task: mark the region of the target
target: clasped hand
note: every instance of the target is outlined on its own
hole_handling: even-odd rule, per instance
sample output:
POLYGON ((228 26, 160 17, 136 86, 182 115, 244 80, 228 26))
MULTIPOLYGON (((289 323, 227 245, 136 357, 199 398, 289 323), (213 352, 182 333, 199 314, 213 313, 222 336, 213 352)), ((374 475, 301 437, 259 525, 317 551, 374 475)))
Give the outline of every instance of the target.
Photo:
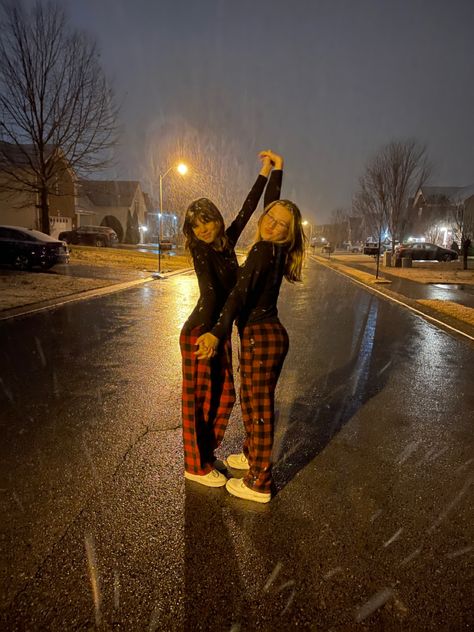
POLYGON ((269 162, 270 170, 273 166, 273 168, 281 170, 283 167, 283 157, 269 149, 259 152, 259 157, 262 162, 262 166, 266 166, 269 162))
POLYGON ((209 359, 215 356, 217 352, 217 347, 219 343, 219 338, 208 332, 203 334, 197 338, 196 345, 198 345, 198 350, 194 352, 198 360, 205 359, 209 359))

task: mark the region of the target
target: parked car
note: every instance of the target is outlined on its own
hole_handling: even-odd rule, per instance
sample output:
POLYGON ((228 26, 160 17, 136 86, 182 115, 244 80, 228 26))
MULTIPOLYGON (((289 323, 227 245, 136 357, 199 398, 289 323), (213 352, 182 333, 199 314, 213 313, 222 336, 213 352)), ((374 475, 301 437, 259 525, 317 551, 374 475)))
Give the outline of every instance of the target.
POLYGON ((62 263, 67 263, 69 260, 69 251, 65 242, 54 238, 42 232, 22 227, 16 226, 0 225, 0 263, 5 264, 12 265, 19 269, 30 269, 37 266, 43 269, 48 269, 57 264, 62 263))
POLYGON ((99 247, 111 247, 116 245, 119 241, 116 233, 111 227, 101 226, 86 225, 70 231, 64 231, 59 234, 59 239, 65 241, 69 244, 74 244, 89 245, 99 247))
POLYGON ((426 242, 415 242, 417 243, 401 244, 396 250, 396 254, 397 258, 410 257, 414 260, 427 260, 450 261, 458 258, 458 254, 456 251, 438 246, 438 245, 426 242))
POLYGON ((356 253, 358 253, 362 252, 362 246, 359 244, 354 244, 350 242, 344 242, 343 246, 347 252, 356 253))

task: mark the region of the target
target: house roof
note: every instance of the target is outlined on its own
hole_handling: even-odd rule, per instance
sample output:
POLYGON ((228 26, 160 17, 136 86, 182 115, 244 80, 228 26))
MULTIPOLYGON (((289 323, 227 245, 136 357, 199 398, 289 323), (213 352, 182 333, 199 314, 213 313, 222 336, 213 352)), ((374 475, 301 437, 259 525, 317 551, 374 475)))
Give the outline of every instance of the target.
MULTIPOLYGON (((24 144, 18 145, 13 143, 9 143, 4 141, 0 141, 0 166, 3 164, 14 165, 21 167, 26 167, 30 166, 29 160, 35 161, 36 156, 36 151, 33 144, 24 144)), ((51 145, 46 145, 46 154, 50 154, 54 151, 54 147, 51 145)))
POLYGON ((413 204, 416 205, 421 197, 426 205, 436 205, 442 203, 450 202, 454 204, 465 201, 474 194, 474 183, 465 187, 449 187, 427 186, 422 186, 418 191, 414 199, 413 204))
POLYGON ((444 198, 449 199, 457 195, 459 191, 462 187, 431 186, 430 186, 421 186, 421 192, 425 200, 427 201, 430 199, 443 197, 444 198))
POLYGON ((139 186, 139 181, 109 180, 79 180, 81 196, 87 196, 94 206, 130 207, 139 186))

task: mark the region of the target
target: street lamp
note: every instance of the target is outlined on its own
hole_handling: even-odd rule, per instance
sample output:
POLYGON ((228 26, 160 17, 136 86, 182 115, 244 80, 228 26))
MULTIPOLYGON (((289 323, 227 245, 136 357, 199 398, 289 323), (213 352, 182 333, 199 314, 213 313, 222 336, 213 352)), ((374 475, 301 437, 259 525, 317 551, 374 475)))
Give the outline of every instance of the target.
POLYGON ((188 167, 185 163, 181 162, 176 165, 172 165, 165 173, 159 175, 159 215, 158 213, 159 221, 159 239, 158 262, 158 272, 151 274, 155 278, 162 278, 161 263, 162 238, 163 210, 163 179, 175 168, 178 173, 183 176, 188 172, 188 167))

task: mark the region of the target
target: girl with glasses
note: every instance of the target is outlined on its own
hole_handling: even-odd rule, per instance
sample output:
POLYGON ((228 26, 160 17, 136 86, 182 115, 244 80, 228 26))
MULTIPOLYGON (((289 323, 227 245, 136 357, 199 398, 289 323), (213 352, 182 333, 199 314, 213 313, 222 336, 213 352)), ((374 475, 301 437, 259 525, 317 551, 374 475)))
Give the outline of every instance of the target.
POLYGON ((182 415, 185 470, 185 478, 213 488, 226 485, 227 478, 216 469, 215 451, 221 442, 235 401, 232 365, 230 331, 224 336, 218 351, 203 359, 197 359, 196 346, 198 337, 214 325, 237 279, 238 267, 234 246, 253 213, 266 186, 265 205, 279 199, 281 187, 283 161, 281 157, 269 150, 259 154, 262 165, 260 172, 240 211, 229 227, 225 230, 223 216, 209 198, 201 198, 191 203, 186 212, 183 228, 186 244, 192 256, 199 287, 200 295, 196 306, 184 325, 180 335, 183 380, 182 393, 182 415))
POLYGON ((269 203, 259 221, 257 239, 240 271, 236 285, 230 294, 216 324, 210 331, 198 338, 199 348, 198 357, 206 358, 218 353, 223 341, 230 335, 232 324, 236 318, 241 341, 240 373, 241 379, 240 400, 245 431, 243 453, 227 457, 227 464, 232 468, 248 470, 244 478, 232 478, 227 481, 226 488, 232 495, 264 504, 271 500, 271 459, 274 431, 274 393, 289 345, 288 334, 278 318, 277 302, 283 276, 291 283, 301 281, 303 260, 305 251, 305 238, 300 211, 294 203, 286 200, 269 203))

